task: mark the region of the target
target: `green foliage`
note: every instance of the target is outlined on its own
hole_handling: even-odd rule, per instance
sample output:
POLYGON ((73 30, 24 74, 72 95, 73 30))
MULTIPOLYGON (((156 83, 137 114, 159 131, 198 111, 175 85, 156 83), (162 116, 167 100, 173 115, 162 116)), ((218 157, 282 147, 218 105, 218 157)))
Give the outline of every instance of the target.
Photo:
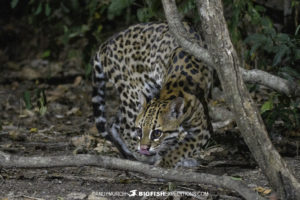
MULTIPOLYGON (((165 20, 162 5, 160 0, 145 0, 141 1, 135 0, 88 0, 84 1, 76 0, 66 0, 62 1, 52 0, 24 0, 25 2, 15 0, 11 0, 11 8, 20 10, 24 16, 22 20, 34 29, 36 35, 47 35, 48 47, 39 51, 43 52, 40 57, 43 59, 53 59, 58 57, 63 52, 68 52, 75 48, 81 50, 81 53, 76 54, 76 59, 80 54, 83 65, 87 72, 91 72, 88 64, 93 53, 104 40, 109 36, 113 35, 116 29, 121 29, 126 27, 130 24, 141 22, 156 21, 161 21, 165 20), (23 6, 21 10, 19 9, 23 6)), ((178 0, 179 10, 184 14, 190 13, 196 8, 194 0, 178 0)), ((68 57, 61 57, 61 59, 68 59, 70 54, 67 54, 68 57)))
POLYGON ((32 95, 30 91, 27 90, 24 92, 23 99, 25 103, 26 109, 30 110, 34 107, 32 103, 32 98, 34 103, 35 101, 35 103, 39 110, 39 112, 41 115, 45 115, 47 111, 47 101, 44 89, 35 89, 34 91, 34 95, 32 95))
POLYGON ((195 8, 196 10, 196 6, 195 1, 191 0, 186 0, 188 1, 183 1, 183 2, 178 9, 180 9, 178 10, 184 14, 186 14, 194 10, 195 8))
POLYGON ((11 0, 11 7, 14 8, 16 7, 19 1, 20 0, 11 0))
POLYGON ((31 108, 32 110, 31 96, 29 91, 27 89, 24 93, 23 98, 25 103, 26 109, 30 110, 31 108))
POLYGON ((152 20, 156 21, 160 19, 163 19, 161 4, 160 0, 144 0, 141 5, 141 1, 133 0, 111 0, 107 10, 107 18, 110 20, 116 19, 114 18, 121 16, 125 17, 125 21, 130 23, 131 22, 136 20, 136 19, 140 22, 147 22, 152 20))
POLYGON ((298 25, 295 32, 295 36, 298 35, 300 27, 300 25, 298 25))
MULTIPOLYGON (((28 0, 26 5, 22 10, 24 13, 23 21, 28 23, 35 31, 37 35, 47 35, 47 40, 49 44, 47 49, 42 49, 43 54, 39 57, 43 59, 52 59, 64 52, 68 52, 73 49, 80 49, 81 52, 75 56, 80 55, 83 62, 83 67, 89 63, 92 52, 95 48, 96 44, 100 44, 104 39, 102 35, 103 25, 106 19, 104 16, 110 4, 110 1, 90 0, 83 1, 77 0, 68 0, 62 1, 46 0, 42 1, 36 0, 28 0)), ((12 0, 11 5, 12 9, 17 9, 19 5, 21 6, 20 2, 12 0)), ((63 59, 69 59, 67 58, 62 58, 63 59)), ((80 57, 75 57, 79 59, 80 57)))
POLYGON ((89 63, 88 63, 85 68, 85 76, 86 78, 91 74, 92 70, 92 65, 89 63))
POLYGON ((11 8, 16 10, 20 6, 25 5, 20 12, 24 14, 23 21, 29 25, 28 27, 33 27, 37 35, 47 35, 47 39, 49 43, 47 49, 42 49, 42 53, 41 58, 46 59, 53 59, 63 52, 70 51, 75 48, 82 50, 78 55, 82 56, 83 66, 88 74, 91 72, 90 68, 88 64, 95 49, 109 36, 114 34, 116 27, 121 28, 134 23, 152 21, 162 21, 163 17, 162 7, 160 0, 146 0, 142 1, 132 0, 88 0, 84 1, 76 0, 67 0, 63 1, 49 0, 23 0, 27 2, 22 4, 17 0, 11 0, 11 8))
POLYGON ((109 20, 113 20, 116 16, 120 16, 122 13, 126 8, 130 8, 130 7, 133 3, 136 0, 111 0, 111 2, 109 6, 108 7, 108 12, 107 10, 108 15, 107 15, 109 20))
POLYGON ((276 66, 280 64, 284 61, 293 63, 294 61, 299 60, 298 53, 296 53, 300 50, 297 46, 296 47, 297 43, 296 39, 284 33, 278 33, 273 26, 269 19, 263 17, 262 22, 262 30, 260 33, 256 33, 248 36, 244 42, 247 44, 250 44, 251 47, 249 53, 250 58, 254 58, 258 54, 262 54, 266 53, 273 57, 272 62, 272 66, 276 66))
POLYGON ((143 22, 148 22, 152 20, 160 20, 164 19, 163 12, 161 6, 161 1, 159 0, 145 0, 145 5, 141 7, 137 10, 137 17, 138 21, 143 22))
POLYGON ((231 38, 234 44, 235 42, 235 45, 238 41, 243 40, 242 35, 244 34, 243 32, 244 27, 245 29, 245 24, 242 23, 245 22, 249 22, 253 25, 259 25, 261 22, 261 17, 260 13, 264 12, 265 8, 261 6, 257 5, 253 5, 253 2, 249 0, 224 0, 224 4, 231 9, 229 20, 228 22, 229 30, 231 34, 231 38))
POLYGON ((276 94, 267 101, 265 102, 261 108, 261 110, 262 116, 268 128, 269 128, 273 127, 275 122, 282 122, 285 128, 291 130, 293 129, 296 130, 300 128, 300 117, 299 113, 300 99, 296 100, 288 98, 282 95, 276 94))
POLYGON ((232 180, 239 181, 243 181, 243 178, 241 177, 236 177, 232 176, 230 177, 232 180))
POLYGON ((259 59, 261 61, 257 67, 264 69, 269 65, 273 66, 288 65, 293 65, 300 57, 299 38, 298 36, 299 26, 294 35, 278 32, 274 27, 272 22, 269 17, 265 15, 266 9, 259 5, 255 5, 251 0, 225 0, 224 3, 232 9, 231 15, 228 22, 232 40, 236 45, 243 40, 246 45, 249 45, 249 51, 247 46, 242 48, 246 49, 246 60, 251 62, 255 59, 259 59))
POLYGON ((47 101, 44 89, 37 89, 36 92, 37 99, 37 103, 39 110, 39 111, 42 116, 46 114, 47 108, 47 101))
MULTIPOLYGON (((274 28, 273 24, 269 18, 258 16, 260 19, 259 28, 257 32, 247 36, 244 42, 247 46, 246 55, 246 61, 251 62, 255 60, 259 60, 258 67, 263 69, 267 69, 271 70, 278 75, 286 79, 293 81, 297 84, 297 80, 300 80, 300 73, 297 63, 299 63, 299 52, 300 50, 299 45, 298 28, 294 34, 281 33, 274 28)), ((299 102, 283 95, 277 93, 272 96, 265 102, 261 108, 261 112, 268 128, 273 127, 275 122, 283 122, 284 127, 288 129, 296 129, 300 128, 299 121, 300 117, 299 102)))
POLYGON ((46 50, 46 52, 45 50, 41 56, 42 60, 43 59, 49 58, 51 54, 51 50, 46 50))
POLYGON ((281 67, 278 71, 278 75, 279 75, 284 78, 288 80, 296 80, 294 81, 300 80, 300 74, 296 69, 286 66, 288 67, 281 67))
POLYGON ((263 104, 261 108, 261 114, 266 113, 264 112, 269 111, 273 109, 274 107, 273 98, 271 98, 263 104))
MULTIPOLYGON (((253 66, 253 67, 271 71, 276 74, 286 79, 295 81, 299 83, 300 77, 299 61, 300 55, 300 49, 299 47, 300 39, 298 34, 300 27, 297 27, 295 33, 282 33, 275 28, 270 17, 266 15, 266 9, 262 6, 255 4, 255 2, 250 0, 224 0, 225 7, 230 7, 231 12, 227 17, 231 38, 237 49, 244 53, 243 57, 248 66, 253 66)), ((261 111, 262 116, 265 121, 268 128, 273 127, 275 122, 282 121, 285 128, 290 129, 295 129, 300 128, 299 123, 300 113, 299 106, 299 102, 283 95, 274 92, 262 106, 261 111)), ((296 1, 293 1, 293 7, 294 5, 296 1)))

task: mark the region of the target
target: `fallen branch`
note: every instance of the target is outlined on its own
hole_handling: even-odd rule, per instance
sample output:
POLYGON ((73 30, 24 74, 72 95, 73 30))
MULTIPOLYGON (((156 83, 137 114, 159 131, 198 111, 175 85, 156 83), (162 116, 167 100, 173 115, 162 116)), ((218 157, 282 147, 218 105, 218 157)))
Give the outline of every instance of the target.
POLYGON ((11 155, 0 151, 0 167, 7 168, 40 168, 63 167, 95 166, 104 168, 108 169, 112 169, 136 172, 144 174, 153 177, 182 182, 190 182, 214 185, 220 187, 226 188, 237 191, 243 198, 251 200, 260 199, 264 199, 254 192, 249 189, 245 184, 240 181, 236 181, 227 176, 219 176, 201 173, 188 172, 183 170, 165 169, 145 164, 139 162, 115 158, 103 156, 89 155, 85 154, 70 156, 51 156, 47 157, 45 156, 27 157, 11 155))

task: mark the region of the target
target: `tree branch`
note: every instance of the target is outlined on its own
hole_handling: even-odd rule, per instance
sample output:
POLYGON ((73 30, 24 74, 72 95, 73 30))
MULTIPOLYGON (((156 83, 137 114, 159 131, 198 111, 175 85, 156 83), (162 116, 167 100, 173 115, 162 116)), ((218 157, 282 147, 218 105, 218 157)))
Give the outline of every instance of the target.
POLYGON ((207 64, 211 67, 215 66, 211 56, 209 52, 205 49, 199 45, 199 43, 192 41, 184 28, 184 27, 180 20, 181 19, 179 13, 177 12, 177 8, 175 3, 174 0, 170 0, 174 3, 169 3, 166 6, 167 2, 162 0, 165 13, 165 15, 167 19, 169 27, 169 29, 172 34, 180 44, 187 52, 193 55, 207 64), (172 23, 168 22, 172 21, 172 23))
POLYGON ((245 186, 242 182, 233 180, 227 176, 219 176, 201 173, 188 172, 185 170, 165 169, 145 164, 139 162, 115 158, 103 156, 89 155, 85 154, 70 156, 56 156, 30 157, 16 156, 5 153, 0 151, 0 167, 7 168, 40 168, 63 167, 95 166, 104 168, 108 169, 112 169, 136 172, 144 174, 152 177, 161 178, 174 181, 185 182, 189 182, 209 184, 237 191, 238 193, 246 199, 252 200, 257 199, 264 199, 254 192, 245 186))
POLYGON ((293 96, 297 97, 300 96, 300 85, 296 83, 276 76, 261 70, 254 69, 252 70, 247 70, 243 68, 238 69, 241 71, 243 76, 243 80, 248 83, 255 83, 260 84, 275 90, 280 93, 283 93, 288 96, 293 96))

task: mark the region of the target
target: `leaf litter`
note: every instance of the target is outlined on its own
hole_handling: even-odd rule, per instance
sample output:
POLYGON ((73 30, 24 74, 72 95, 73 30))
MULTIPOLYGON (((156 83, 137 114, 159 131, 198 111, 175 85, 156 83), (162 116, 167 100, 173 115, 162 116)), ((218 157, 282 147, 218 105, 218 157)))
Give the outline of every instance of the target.
MULTIPOLYGON (((110 142, 96 136, 98 133, 94 124, 91 103, 91 81, 83 79, 84 73, 74 70, 69 73, 67 68, 62 68, 60 63, 51 63, 40 60, 34 60, 22 68, 16 64, 11 64, 11 70, 1 74, 11 74, 7 77, 14 77, 20 81, 3 82, 0 86, 0 150, 14 154, 30 156, 39 155, 51 156, 62 155, 68 155, 76 153, 85 153, 98 154, 119 157, 117 150, 110 142), (46 110, 41 113, 41 106, 36 102, 41 101, 41 96, 36 95, 36 89, 43 89, 45 96, 42 103, 46 110), (50 65, 52 70, 49 82, 42 80, 48 78, 46 68, 50 65), (68 78, 62 78, 60 74, 64 74, 68 78), (29 101, 32 107, 26 106, 29 101), (16 74, 16 69, 22 70, 16 74), (52 83, 51 79, 56 80, 52 83), (26 90, 27 94, 24 101, 26 90)), ((145 191, 169 191, 168 182, 163 182, 135 173, 89 167, 69 167, 67 168, 39 169, 0 169, 0 197, 4 199, 85 199, 97 199, 97 193, 102 192, 123 191, 128 193, 132 190, 145 191)), ((220 175, 225 174, 244 180, 252 188, 265 195, 272 193, 269 189, 267 182, 259 169, 252 166, 247 168, 249 157, 244 158, 245 151, 240 151, 241 142, 239 136, 231 136, 229 141, 235 140, 235 147, 229 142, 213 146, 200 157, 204 164, 196 170, 200 172, 206 172, 220 175)), ((193 191, 208 191, 212 197, 218 195, 228 196, 239 199, 236 193, 225 190, 221 191, 211 186, 182 183, 175 183, 175 189, 188 188, 193 191)), ((109 101, 107 116, 112 116, 116 114, 119 101, 114 92, 107 94, 109 101)), ((220 139, 216 138, 217 144, 221 140, 225 140, 223 135, 220 139)), ((149 197, 143 199, 158 199, 149 197)), ((127 199, 121 197, 117 199, 127 199)))

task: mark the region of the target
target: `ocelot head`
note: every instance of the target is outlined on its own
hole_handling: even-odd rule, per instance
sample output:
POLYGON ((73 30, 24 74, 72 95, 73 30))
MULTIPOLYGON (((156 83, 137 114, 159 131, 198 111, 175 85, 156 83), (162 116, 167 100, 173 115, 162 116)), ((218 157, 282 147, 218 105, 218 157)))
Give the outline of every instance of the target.
POLYGON ((154 98, 148 104, 146 101, 142 101, 141 110, 137 117, 135 122, 137 135, 139 139, 139 146, 137 147, 140 153, 148 156, 154 155, 164 148, 165 145, 170 145, 178 137, 180 130, 180 126, 183 120, 184 102, 184 98, 180 97, 177 97, 171 100, 162 100, 154 98))

